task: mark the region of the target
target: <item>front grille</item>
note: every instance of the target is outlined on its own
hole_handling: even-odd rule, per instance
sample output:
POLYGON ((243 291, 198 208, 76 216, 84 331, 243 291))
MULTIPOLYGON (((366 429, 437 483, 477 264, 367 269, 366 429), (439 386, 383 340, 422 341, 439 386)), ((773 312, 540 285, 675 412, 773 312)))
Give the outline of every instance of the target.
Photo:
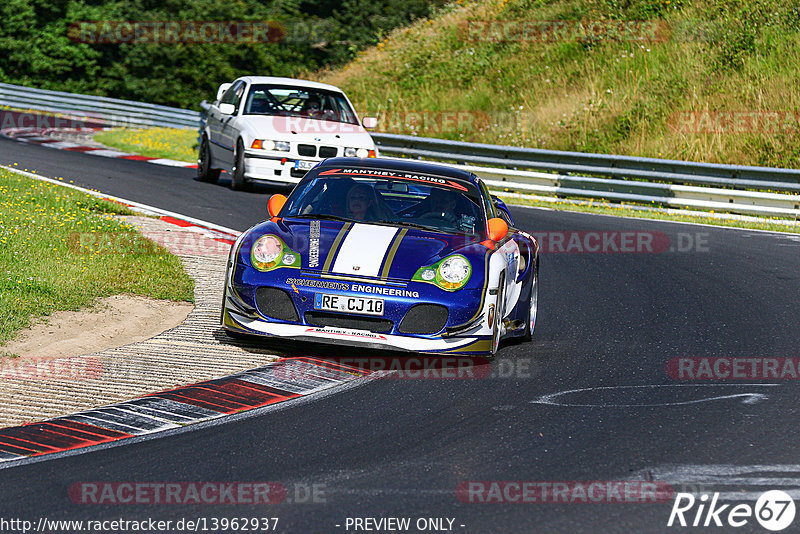
POLYGON ((323 146, 319 148, 319 156, 323 158, 334 157, 336 156, 338 151, 336 147, 323 146))
POLYGON ((301 178, 305 176, 308 171, 299 169, 291 168, 290 171, 290 176, 296 178, 301 178))
POLYGON ((315 326, 325 327, 325 326, 363 330, 379 333, 390 333, 394 324, 390 320, 372 317, 364 317, 344 315, 314 311, 305 313, 305 318, 307 323, 315 326))
POLYGON ((315 157, 317 153, 317 149, 315 145, 299 144, 298 147, 298 155, 304 156, 315 157))
POLYGON ((286 292, 280 289, 269 287, 259 287, 256 291, 255 298, 257 307, 263 315, 281 320, 296 322, 300 319, 290 295, 286 292))
POLYGON ((444 328, 448 318, 449 313, 447 308, 441 305, 427 304, 418 304, 409 309, 399 326, 398 331, 402 333, 413 334, 432 334, 438 332, 444 328))

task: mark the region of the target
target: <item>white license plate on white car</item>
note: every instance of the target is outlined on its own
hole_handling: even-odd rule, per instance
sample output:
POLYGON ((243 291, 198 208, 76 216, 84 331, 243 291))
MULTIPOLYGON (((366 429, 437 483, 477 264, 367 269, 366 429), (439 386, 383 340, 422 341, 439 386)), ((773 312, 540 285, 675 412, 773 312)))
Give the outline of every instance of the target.
POLYGON ((382 316, 384 311, 384 299, 319 293, 315 293, 315 299, 314 308, 319 310, 330 311, 345 312, 378 316, 382 316))
POLYGON ((295 168, 301 170, 309 170, 318 162, 312 161, 300 160, 296 160, 295 163, 295 168))

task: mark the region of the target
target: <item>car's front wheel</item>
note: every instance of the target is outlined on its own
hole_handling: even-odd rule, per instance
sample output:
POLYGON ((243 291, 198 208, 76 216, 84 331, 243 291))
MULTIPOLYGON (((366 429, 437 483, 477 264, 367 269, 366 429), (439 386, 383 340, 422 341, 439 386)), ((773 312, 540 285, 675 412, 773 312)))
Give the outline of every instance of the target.
POLYGON ((539 265, 537 260, 532 282, 531 293, 526 321, 525 332, 522 338, 526 341, 530 341, 534 332, 538 307, 538 277, 539 265))
POLYGON ((231 174, 231 188, 234 190, 243 190, 248 185, 245 177, 244 146, 240 139, 237 143, 236 150, 234 156, 234 165, 231 174))
POLYGON ((200 181, 212 183, 217 183, 221 170, 211 168, 211 157, 208 139, 205 135, 202 138, 199 149, 198 160, 198 168, 197 177, 200 181))

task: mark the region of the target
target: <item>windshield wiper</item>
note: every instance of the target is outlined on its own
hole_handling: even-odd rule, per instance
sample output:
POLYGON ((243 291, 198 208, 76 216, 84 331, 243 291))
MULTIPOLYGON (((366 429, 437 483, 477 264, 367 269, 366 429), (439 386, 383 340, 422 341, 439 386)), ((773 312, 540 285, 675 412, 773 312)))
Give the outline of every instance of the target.
POLYGON ((406 221, 399 220, 382 220, 377 222, 379 223, 397 225, 403 226, 407 226, 428 231, 432 231, 442 233, 448 233, 447 231, 437 228, 428 226, 406 221))
POLYGON ((307 214, 290 215, 290 217, 301 218, 306 218, 324 220, 328 220, 359 223, 366 224, 386 224, 413 227, 421 230, 442 233, 452 233, 446 230, 406 221, 390 220, 380 220, 376 221, 368 220, 358 220, 341 216, 326 214, 316 214, 311 213, 307 214))
POLYGON ((327 214, 315 214, 311 213, 309 214, 303 214, 293 215, 293 217, 304 218, 309 218, 323 220, 330 220, 348 222, 356 222, 355 220, 350 218, 339 216, 327 214))

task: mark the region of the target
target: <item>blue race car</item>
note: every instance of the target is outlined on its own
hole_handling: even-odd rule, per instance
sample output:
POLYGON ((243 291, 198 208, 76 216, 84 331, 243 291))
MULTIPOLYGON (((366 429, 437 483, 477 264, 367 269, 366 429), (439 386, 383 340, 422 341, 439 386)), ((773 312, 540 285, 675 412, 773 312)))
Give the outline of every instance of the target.
POLYGON ((228 263, 221 326, 232 333, 437 354, 495 355, 502 337, 530 338, 536 321, 538 285, 538 244, 532 236, 515 228, 505 203, 491 196, 485 184, 473 174, 451 167, 420 162, 379 159, 333 158, 319 163, 301 180, 288 197, 273 195, 268 202, 269 219, 244 232, 232 247, 228 263))

